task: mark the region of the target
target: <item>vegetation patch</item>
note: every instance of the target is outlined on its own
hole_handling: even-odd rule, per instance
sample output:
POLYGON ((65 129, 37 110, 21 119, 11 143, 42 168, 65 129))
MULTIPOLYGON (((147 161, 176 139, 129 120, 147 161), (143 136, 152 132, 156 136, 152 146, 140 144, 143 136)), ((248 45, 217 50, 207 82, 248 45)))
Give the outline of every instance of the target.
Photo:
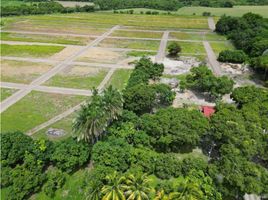
POLYGON ((85 97, 68 95, 64 95, 48 93, 36 92, 32 92, 2 113, 2 132, 16 131, 17 130, 23 131, 27 131, 44 122, 50 119, 56 115, 61 113, 71 107, 76 105, 81 102, 82 102, 85 97), (16 124, 16 126, 13 125, 16 124))
POLYGON ((35 57, 48 57, 54 55, 54 54, 59 52, 64 49, 64 47, 58 46, 52 46, 34 45, 14 45, 2 44, 0 45, 2 56, 11 56, 28 57, 26 56, 35 57))
POLYGON ((44 85, 50 86, 63 87, 68 88, 87 89, 91 89, 98 86, 104 78, 107 73, 107 69, 89 67, 85 66, 74 66, 68 71, 64 71, 54 76, 45 83, 44 85))
POLYGON ((112 86, 115 88, 121 91, 126 87, 128 80, 132 71, 133 70, 127 69, 117 69, 113 74, 111 78, 107 84, 107 86, 113 85, 112 86))
POLYGON ((0 88, 1 90, 0 100, 1 102, 10 96, 17 91, 16 89, 2 88, 0 88))
POLYGON ((84 45, 88 43, 93 40, 92 38, 84 37, 63 36, 53 36, 42 34, 29 34, 15 33, 1 32, 1 40, 6 41, 14 41, 33 42, 37 42, 52 43, 61 44, 80 45, 84 45))
POLYGON ((1 63, 1 70, 2 74, 1 76, 1 80, 5 82, 24 83, 26 84, 31 82, 38 77, 52 68, 51 67, 50 65, 42 63, 35 63, 23 61, 2 60, 1 63))
POLYGON ((210 42, 211 47, 215 53, 216 54, 218 55, 221 51, 228 50, 233 50, 234 48, 234 46, 229 42, 210 42))
POLYGON ((163 34, 164 33, 158 32, 153 32, 137 31, 124 31, 118 30, 114 32, 113 32, 111 36, 127 37, 142 38, 157 38, 161 39, 161 38, 163 34))
POLYGON ((126 48, 133 49, 150 50, 157 50, 159 46, 160 42, 160 41, 141 40, 135 40, 111 39, 106 39, 98 45, 101 47, 109 47, 114 48, 112 47, 119 48, 126 48))
MULTIPOLYGON (((206 53, 202 42, 180 42, 182 41, 178 42, 178 43, 181 47, 182 51, 181 52, 183 55, 184 53, 191 54, 204 54, 206 53)), ((169 41, 167 46, 168 46, 173 43, 173 41, 169 41)))
POLYGON ((148 56, 152 56, 156 55, 156 52, 142 51, 128 51, 127 54, 127 56, 138 57, 148 56))

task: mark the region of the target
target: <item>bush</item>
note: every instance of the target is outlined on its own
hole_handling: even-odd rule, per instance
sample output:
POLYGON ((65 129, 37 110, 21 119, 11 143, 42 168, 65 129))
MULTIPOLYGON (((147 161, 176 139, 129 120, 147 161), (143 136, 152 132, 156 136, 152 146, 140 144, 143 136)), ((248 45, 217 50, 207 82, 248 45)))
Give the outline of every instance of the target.
POLYGON ((180 50, 182 50, 180 45, 178 44, 180 43, 175 42, 171 42, 168 46, 168 51, 170 56, 175 56, 173 57, 178 56, 176 55, 182 51, 180 50))
POLYGON ((71 172, 77 168, 82 166, 87 162, 89 161, 91 151, 91 147, 86 143, 82 142, 78 142, 74 139, 72 138, 68 138, 67 140, 61 141, 56 144, 55 145, 55 150, 51 158, 52 162, 54 163, 56 167, 68 173, 71 172))
POLYGON ((247 55, 241 50, 223 50, 225 51, 221 51, 219 55, 218 60, 221 62, 225 62, 238 63, 242 63, 246 61, 247 59, 247 55))
POLYGON ((211 13, 209 12, 204 12, 203 11, 202 16, 211 16, 211 13))
POLYGON ((49 170, 47 174, 47 181, 44 185, 43 188, 43 192, 44 190, 45 194, 51 198, 54 197, 55 193, 56 190, 62 187, 65 181, 65 177, 64 173, 57 169, 51 169, 53 170, 49 170))
POLYGON ((223 3, 223 7, 230 8, 232 8, 234 5, 235 4, 231 1, 226 1, 223 3))

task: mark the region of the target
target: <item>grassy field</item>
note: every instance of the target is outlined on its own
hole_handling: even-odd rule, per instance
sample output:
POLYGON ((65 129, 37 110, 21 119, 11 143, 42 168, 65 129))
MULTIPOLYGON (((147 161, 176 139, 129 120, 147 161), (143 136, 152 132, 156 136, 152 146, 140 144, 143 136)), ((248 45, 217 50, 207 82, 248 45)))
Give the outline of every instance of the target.
POLYGON ((27 2, 16 0, 1 0, 1 6, 16 6, 24 4, 29 4, 29 2, 27 2))
POLYGON ((49 93, 36 92, 32 92, 26 96, 15 104, 2 113, 1 118, 2 118, 1 127, 2 132, 17 131, 15 130, 26 131, 50 119, 56 115, 61 113, 67 109, 71 107, 76 105, 81 102, 85 99, 85 97, 68 95, 53 94, 49 93))
POLYGON ((182 28, 203 29, 208 29, 207 17, 186 16, 182 17, 181 16, 165 15, 140 15, 118 14, 99 12, 95 13, 83 13, 61 14, 45 15, 25 16, 21 17, 5 18, 5 25, 2 30, 14 30, 37 31, 62 32, 99 35, 106 31, 110 28, 115 25, 127 26, 142 27, 148 29, 165 29, 169 28, 176 29, 182 28))
POLYGON ((153 52, 141 51, 129 51, 128 53, 127 51, 127 56, 137 57, 148 56, 152 56, 157 54, 157 52, 153 52))
POLYGON ((158 50, 160 42, 160 41, 142 40, 134 40, 116 39, 106 39, 97 46, 101 47, 118 48, 128 48, 133 49, 150 50, 158 50))
POLYGON ((41 130, 33 135, 31 136, 35 139, 42 139, 40 138, 46 139, 53 140, 51 141, 61 140, 71 136, 72 126, 72 120, 74 119, 75 115, 75 113, 74 113, 64 118, 48 127, 45 128, 41 130), (65 131, 66 135, 58 137, 56 136, 51 136, 46 134, 46 133, 49 128, 62 129, 65 131))
POLYGON ((161 39, 161 38, 163 34, 164 33, 158 32, 147 32, 131 31, 123 31, 120 30, 113 32, 111 36, 129 37, 140 38, 157 38, 161 39))
POLYGON ((10 96, 17 91, 16 89, 2 88, 0 88, 1 90, 0 100, 2 103, 2 101, 10 96))
POLYGON ((5 82, 22 83, 27 84, 31 82, 42 74, 48 71, 52 66, 47 64, 41 63, 35 63, 23 61, 2 60, 1 60, 1 81, 5 82))
POLYGON ((51 46, 33 45, 14 45, 2 44, 0 45, 1 51, 1 55, 4 56, 13 56, 28 57, 26 56, 33 57, 48 57, 54 55, 54 54, 59 52, 65 48, 66 47, 58 46, 51 46))
POLYGON ((169 37, 171 39, 189 40, 200 40, 217 41, 222 41, 226 40, 226 37, 215 33, 201 33, 195 32, 197 33, 190 32, 192 33, 186 32, 170 32, 169 37))
POLYGON ((1 40, 6 41, 14 41, 33 42, 37 42, 52 43, 61 44, 80 45, 84 45, 88 43, 94 39, 92 38, 86 37, 82 37, 62 36, 54 36, 39 34, 29 34, 15 33, 1 32, 1 40))
POLYGON ((91 67, 83 66, 75 66, 69 71, 60 73, 54 76, 45 83, 44 85, 50 86, 63 87, 69 88, 84 89, 91 89, 98 86, 104 78, 107 73, 107 69, 100 69, 91 67))
POLYGON ((218 8, 200 7, 184 7, 179 9, 176 13, 180 15, 187 15, 185 16, 192 15, 194 13, 201 16, 203 12, 209 12, 212 14, 210 15, 220 16, 224 15, 224 14, 232 16, 241 16, 246 13, 249 12, 250 12, 262 15, 263 17, 268 18, 268 14, 267 9, 268 11, 268 6, 235 6, 232 8, 218 8))
MULTIPOLYGON (((182 53, 193 54, 204 54, 206 53, 202 42, 178 42, 182 49, 181 53, 184 54, 182 53)), ((169 41, 167 47, 171 42, 173 41, 169 41)))
POLYGON ((231 49, 231 50, 235 48, 234 47, 230 42, 223 42, 225 43, 221 42, 210 42, 210 44, 212 48, 215 53, 215 54, 219 54, 221 51, 231 49))
POLYGON ((117 69, 113 74, 111 78, 107 84, 107 86, 111 85, 115 88, 116 88, 121 91, 125 88, 126 85, 132 71, 133 70, 125 69, 117 69))

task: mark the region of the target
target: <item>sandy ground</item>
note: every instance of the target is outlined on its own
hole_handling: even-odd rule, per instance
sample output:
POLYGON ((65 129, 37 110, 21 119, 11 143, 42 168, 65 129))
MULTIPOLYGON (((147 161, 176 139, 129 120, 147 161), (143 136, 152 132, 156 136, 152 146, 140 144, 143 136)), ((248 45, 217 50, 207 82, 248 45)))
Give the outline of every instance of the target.
POLYGON ((126 58, 126 54, 123 52, 118 52, 106 49, 100 48, 92 48, 88 50, 77 59, 77 61, 91 62, 102 63, 117 63, 120 61, 125 59, 126 58))
POLYGON ((73 66, 69 68, 68 68, 58 74, 66 76, 70 75, 75 76, 93 76, 97 74, 100 70, 104 70, 103 69, 91 67, 83 66, 73 66))
POLYGON ((10 77, 10 78, 14 77, 14 79, 23 79, 19 82, 27 82, 31 81, 34 77, 31 76, 36 75, 44 73, 48 71, 52 66, 45 64, 41 63, 37 64, 38 63, 24 62, 10 61, 2 60, 1 63, 1 75, 3 80, 3 77, 10 77))
POLYGON ((57 53, 50 57, 51 59, 55 60, 62 61, 73 55, 82 48, 84 47, 78 46, 68 46, 61 51, 57 53))

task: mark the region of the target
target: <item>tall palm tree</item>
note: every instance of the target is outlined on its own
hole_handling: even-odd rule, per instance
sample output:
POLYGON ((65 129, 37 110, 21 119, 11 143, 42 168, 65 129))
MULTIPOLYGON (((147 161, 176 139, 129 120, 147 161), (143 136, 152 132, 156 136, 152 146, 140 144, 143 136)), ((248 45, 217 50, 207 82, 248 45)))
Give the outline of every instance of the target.
POLYGON ((114 87, 110 86, 105 90, 104 90, 103 94, 104 108, 107 113, 108 116, 107 116, 109 120, 112 120, 117 119, 118 116, 121 115, 123 108, 123 98, 121 94, 117 89, 113 89, 113 88, 114 87))
POLYGON ((152 189, 149 185, 149 180, 145 173, 142 175, 135 176, 133 175, 129 175, 126 180, 126 184, 123 187, 124 192, 126 197, 127 197, 127 200, 149 200, 149 196, 152 189))
POLYGON ((104 185, 101 190, 101 194, 103 195, 102 200, 125 200, 125 197, 122 188, 123 185, 125 180, 125 177, 122 176, 120 177, 119 178, 117 172, 114 172, 114 173, 107 176, 106 178, 107 184, 104 185))
POLYGON ((78 140, 78 141, 82 140, 93 143, 97 141, 100 135, 106 127, 107 125, 107 119, 106 114, 103 108, 104 106, 101 96, 99 95, 97 90, 94 90, 93 93, 92 97, 91 102, 87 102, 85 105, 81 105, 80 109, 77 113, 77 115, 73 122, 73 127, 72 125, 74 135, 76 135, 78 140))
POLYGON ((122 96, 118 90, 114 89, 110 86, 100 95, 96 89, 93 90, 93 94, 91 98, 91 102, 87 102, 86 104, 81 106, 81 109, 77 112, 77 116, 73 122, 73 132, 75 136, 77 136, 78 141, 83 140, 87 142, 95 143, 101 136, 110 122, 117 118, 122 112, 123 106, 123 100, 122 96))

